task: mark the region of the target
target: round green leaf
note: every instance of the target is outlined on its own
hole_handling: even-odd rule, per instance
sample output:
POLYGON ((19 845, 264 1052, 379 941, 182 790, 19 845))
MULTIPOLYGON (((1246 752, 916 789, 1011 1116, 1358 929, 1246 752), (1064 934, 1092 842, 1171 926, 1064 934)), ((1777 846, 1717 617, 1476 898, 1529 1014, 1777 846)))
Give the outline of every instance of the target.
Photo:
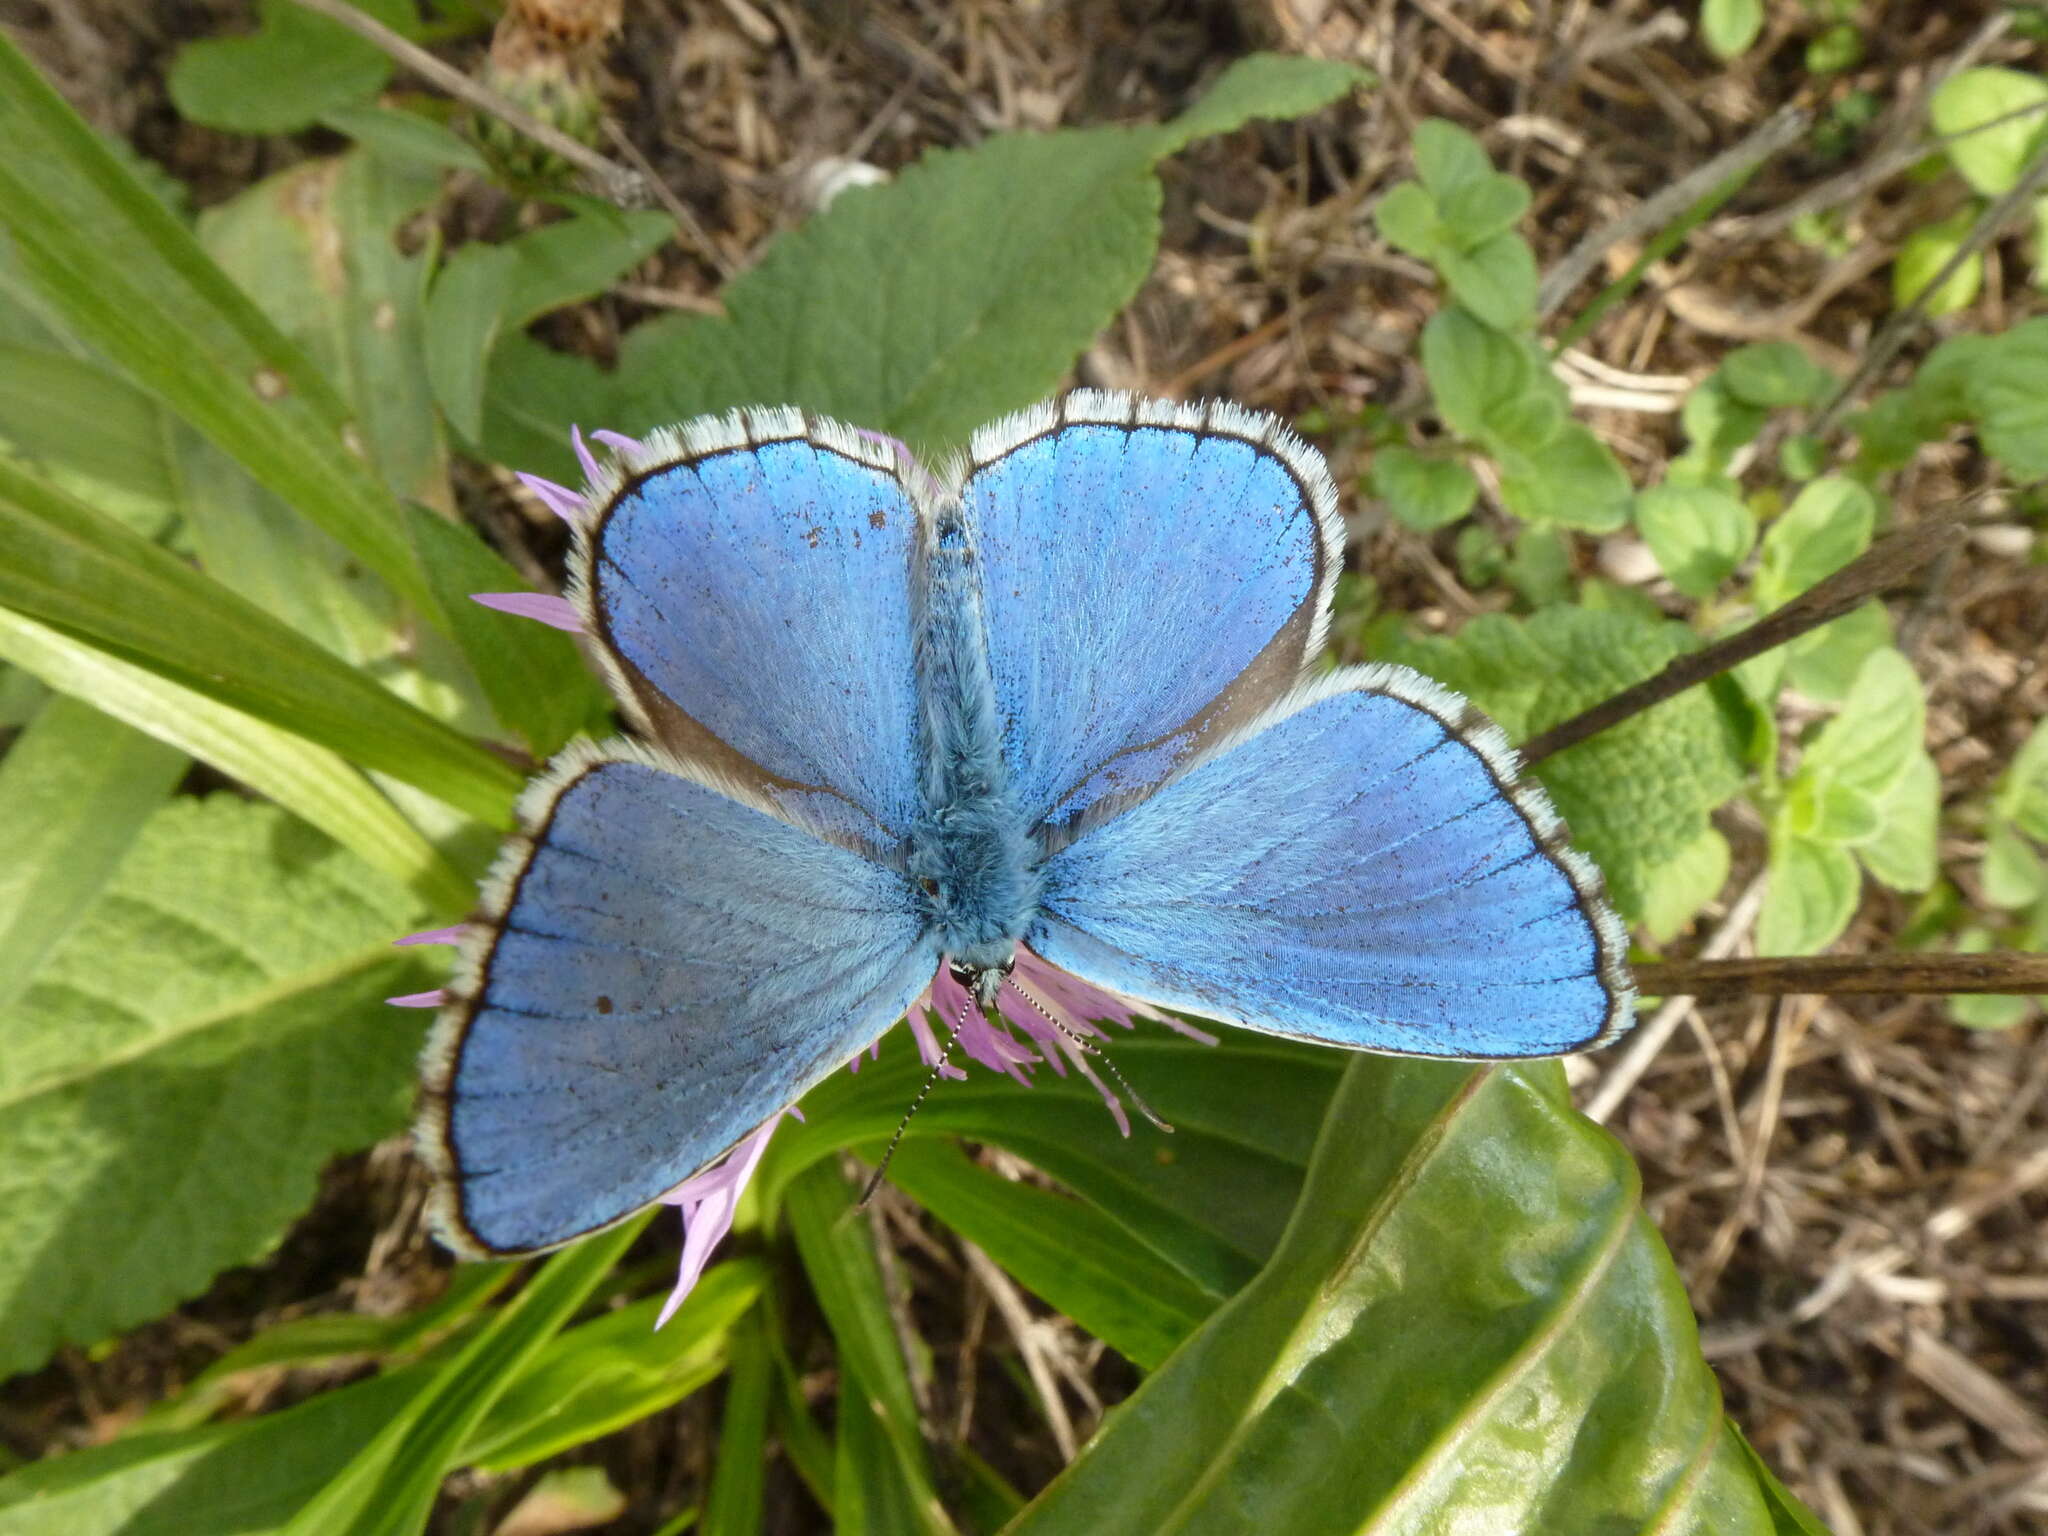
POLYGON ((1640 492, 1636 500, 1635 522, 1661 567, 1678 591, 1699 599, 1711 595, 1747 554, 1756 537, 1755 517, 1742 501, 1722 490, 1708 487, 1663 485, 1640 492))
MULTIPOLYGON (((382 50, 332 21, 287 0, 263 0, 260 30, 248 36, 208 39, 188 44, 173 61, 168 83, 174 103, 184 117, 207 126, 254 134, 289 133, 312 125, 325 113, 371 101, 390 79, 393 66, 382 50)), ((402 32, 416 27, 411 0, 361 0, 359 8, 402 32)))
POLYGON ((1958 172, 1978 193, 1993 197, 2007 192, 2017 183, 2048 131, 2048 84, 2039 76, 2005 68, 1987 67, 1961 71, 1945 80, 1933 93, 1929 110, 1933 130, 1946 139, 1945 150, 1958 172))
POLYGON ((1386 501, 1391 512, 1403 524, 1424 532, 1454 522, 1469 512, 1478 494, 1479 484, 1470 469, 1460 460, 1428 456, 1397 444, 1378 450, 1371 467, 1370 482, 1373 493, 1386 501))
POLYGON ((1937 318, 1958 312, 1973 303, 1981 288, 1984 268, 1981 254, 1974 254, 1942 280, 1938 289, 1927 291, 1965 241, 1977 217, 1975 208, 1964 208, 1949 218, 1916 230, 1903 242, 1892 269, 1893 303, 1902 308, 1927 295, 1924 306, 1927 316, 1937 318))

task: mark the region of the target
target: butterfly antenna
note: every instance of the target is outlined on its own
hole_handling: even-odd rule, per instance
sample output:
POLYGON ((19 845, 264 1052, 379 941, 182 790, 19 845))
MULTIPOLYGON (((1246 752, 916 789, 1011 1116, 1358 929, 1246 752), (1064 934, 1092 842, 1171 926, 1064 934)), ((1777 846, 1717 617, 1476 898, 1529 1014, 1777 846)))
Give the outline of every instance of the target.
POLYGON ((943 1073, 966 1020, 968 1011, 973 1005, 971 999, 964 1003, 950 1028, 944 1047, 898 1125, 879 1164, 860 1197, 857 1208, 864 1208, 875 1194, 911 1120, 943 1073))
POLYGON ((1054 1015, 1034 994, 1012 976, 1006 978, 1007 984, 1080 1051, 1098 1060, 1130 1101, 1149 1122, 1164 1133, 1173 1133, 1174 1127, 1165 1121, 1143 1100, 1107 1054, 1087 1038, 1075 1032, 1054 1015))

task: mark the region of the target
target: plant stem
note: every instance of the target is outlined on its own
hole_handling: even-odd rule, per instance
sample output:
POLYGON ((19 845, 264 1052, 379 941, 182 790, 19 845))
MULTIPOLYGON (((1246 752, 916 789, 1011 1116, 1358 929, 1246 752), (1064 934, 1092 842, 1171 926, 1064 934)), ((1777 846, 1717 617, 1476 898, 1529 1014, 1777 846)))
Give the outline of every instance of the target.
POLYGON ((2048 955, 2014 951, 1989 951, 1978 953, 1915 952, 1791 957, 1722 958, 1641 963, 1633 967, 1639 987, 1647 994, 1657 996, 1940 994, 2048 994, 2048 955))
POLYGON ((1947 547, 1966 524, 1953 516, 1936 516, 1886 537, 1856 560, 1745 629, 1701 649, 1675 658, 1655 675, 1536 735, 1521 747, 1524 764, 1539 762, 1768 650, 1784 644, 1843 615, 1899 581, 1947 547))

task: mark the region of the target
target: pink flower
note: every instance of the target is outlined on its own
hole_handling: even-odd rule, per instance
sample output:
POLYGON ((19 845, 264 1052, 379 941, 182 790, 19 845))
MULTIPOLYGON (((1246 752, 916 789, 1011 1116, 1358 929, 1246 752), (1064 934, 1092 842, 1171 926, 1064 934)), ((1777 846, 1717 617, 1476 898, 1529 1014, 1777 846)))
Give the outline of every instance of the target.
POLYGON ((741 1194, 758 1166, 768 1142, 785 1113, 801 1118, 801 1112, 793 1106, 775 1115, 739 1143, 721 1161, 690 1177, 659 1199, 680 1209, 685 1230, 677 1281, 656 1320, 656 1329, 665 1324, 689 1295, 703 1273, 712 1250, 730 1229, 741 1194))

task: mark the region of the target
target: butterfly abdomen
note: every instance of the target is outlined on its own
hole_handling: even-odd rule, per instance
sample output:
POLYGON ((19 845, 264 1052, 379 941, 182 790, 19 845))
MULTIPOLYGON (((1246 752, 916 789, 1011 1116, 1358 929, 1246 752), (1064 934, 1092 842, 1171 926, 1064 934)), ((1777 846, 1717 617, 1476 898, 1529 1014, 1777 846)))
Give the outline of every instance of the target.
POLYGON ((945 953, 968 968, 1005 967, 1036 909, 1042 878, 1042 850, 1030 835, 1011 789, 988 659, 986 627, 972 574, 976 551, 956 504, 937 512, 921 557, 916 639, 925 758, 924 813, 910 831, 908 869, 929 902, 945 953))

